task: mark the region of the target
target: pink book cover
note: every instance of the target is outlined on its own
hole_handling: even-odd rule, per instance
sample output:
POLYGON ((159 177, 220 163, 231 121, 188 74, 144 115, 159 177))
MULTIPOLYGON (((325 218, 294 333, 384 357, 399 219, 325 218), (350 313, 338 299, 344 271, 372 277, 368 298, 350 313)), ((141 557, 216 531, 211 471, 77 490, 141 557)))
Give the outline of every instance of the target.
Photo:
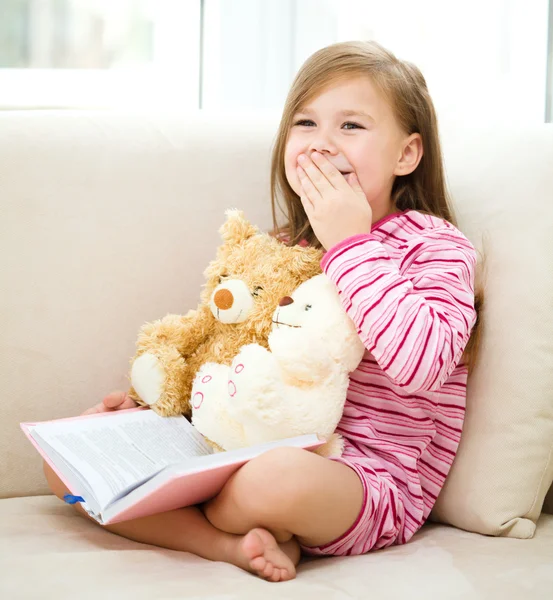
MULTIPOLYGON (((193 470, 178 474, 179 464, 169 466, 151 479, 130 492, 126 497, 118 501, 127 505, 101 522, 105 525, 137 518, 205 502, 216 495, 223 487, 231 475, 250 460, 261 453, 252 447, 250 453, 248 448, 241 449, 241 456, 231 459, 227 464, 211 465, 204 468, 200 465, 193 470), (166 476, 158 483, 154 480, 164 473, 167 470, 166 476), (178 472, 171 473, 171 469, 178 472)), ((31 436, 28 428, 36 423, 21 423, 20 426, 33 445, 70 491, 73 495, 77 493, 31 436)), ((326 441, 320 437, 316 442, 311 438, 305 438, 311 440, 304 443, 279 444, 300 447, 310 451, 323 445, 326 441)), ((64 421, 85 418, 100 418, 116 414, 115 412, 107 412, 55 420, 64 421)), ((147 409, 143 407, 127 409, 127 412, 147 409)), ((226 452, 209 456, 220 456, 223 461, 226 452)), ((105 511, 110 513, 110 506, 105 511)))

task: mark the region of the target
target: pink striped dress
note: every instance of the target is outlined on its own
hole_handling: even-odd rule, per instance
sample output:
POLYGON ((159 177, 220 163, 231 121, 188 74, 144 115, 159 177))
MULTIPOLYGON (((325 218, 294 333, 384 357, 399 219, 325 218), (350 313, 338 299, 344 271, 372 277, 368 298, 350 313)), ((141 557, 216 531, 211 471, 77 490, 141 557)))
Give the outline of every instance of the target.
POLYGON ((351 555, 407 542, 427 519, 449 471, 459 445, 465 410, 467 367, 458 364, 476 319, 474 304, 474 276, 476 253, 473 246, 461 232, 447 221, 412 210, 392 214, 374 224, 370 233, 349 238, 329 250, 323 257, 322 268, 337 287, 345 308, 356 325, 367 350, 361 364, 352 374, 343 416, 336 431, 344 437, 345 449, 340 461, 355 469, 363 483, 365 493, 362 510, 353 526, 337 540, 320 547, 303 547, 305 553, 317 555, 351 555))

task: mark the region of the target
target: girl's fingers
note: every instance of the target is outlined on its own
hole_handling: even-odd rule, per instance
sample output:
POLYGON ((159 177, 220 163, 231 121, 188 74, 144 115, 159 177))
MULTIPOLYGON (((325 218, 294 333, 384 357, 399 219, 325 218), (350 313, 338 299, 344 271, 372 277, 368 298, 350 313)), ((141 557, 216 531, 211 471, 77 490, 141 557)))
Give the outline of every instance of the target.
POLYGON ((352 173, 348 175, 346 180, 349 185, 357 194, 361 196, 366 200, 366 198, 362 188, 358 179, 355 173, 352 173))
POLYGON ((133 399, 127 396, 125 400, 118 408, 119 410, 123 410, 132 408, 136 408, 138 405, 133 399))
POLYGON ((313 206, 309 200, 305 195, 301 195, 300 198, 306 214, 309 221, 311 218, 312 213, 313 209, 313 206))
POLYGON ((300 199, 308 216, 310 215, 312 210, 313 210, 313 204, 309 198, 307 196, 305 191, 301 185, 300 183, 300 199))
POLYGON ((122 391, 116 391, 111 393, 103 399, 103 404, 106 408, 106 410, 112 410, 117 409, 126 401, 127 397, 126 393, 122 391))
POLYGON ((114 392, 105 397, 102 402, 88 409, 81 414, 85 415, 109 412, 116 410, 123 410, 137 407, 139 405, 124 392, 118 392, 114 392))
POLYGON ((102 402, 86 410, 81 414, 83 415, 96 414, 96 413, 107 412, 109 409, 104 406, 103 402, 102 402))
POLYGON ((322 196, 308 177, 306 173, 302 167, 298 166, 297 170, 301 185, 303 190, 309 201, 313 204, 321 200, 322 196))
POLYGON ((311 157, 316 166, 322 173, 330 184, 335 189, 343 189, 347 188, 346 184, 347 180, 337 168, 323 155, 317 152, 314 152, 311 157))
POLYGON ((308 158, 300 161, 301 165, 298 167, 303 169, 312 186, 316 189, 319 194, 322 194, 335 189, 317 165, 308 158))

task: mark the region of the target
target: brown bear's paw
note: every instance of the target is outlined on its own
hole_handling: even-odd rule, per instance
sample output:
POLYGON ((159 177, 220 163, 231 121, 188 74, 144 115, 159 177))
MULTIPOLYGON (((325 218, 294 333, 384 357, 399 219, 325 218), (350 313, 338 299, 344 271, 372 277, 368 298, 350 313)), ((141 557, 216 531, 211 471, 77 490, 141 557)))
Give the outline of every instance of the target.
POLYGON ((132 365, 131 374, 131 381, 134 389, 140 398, 147 404, 151 406, 155 404, 160 400, 163 390, 166 377, 165 372, 158 358, 154 355, 150 353, 144 353, 137 358, 132 365))
POLYGON ((131 381, 134 389, 142 401, 163 416, 177 415, 186 411, 186 406, 183 406, 182 397, 183 393, 183 377, 185 370, 185 360, 173 349, 162 349, 159 355, 149 352, 142 354, 134 360, 131 370, 131 381))

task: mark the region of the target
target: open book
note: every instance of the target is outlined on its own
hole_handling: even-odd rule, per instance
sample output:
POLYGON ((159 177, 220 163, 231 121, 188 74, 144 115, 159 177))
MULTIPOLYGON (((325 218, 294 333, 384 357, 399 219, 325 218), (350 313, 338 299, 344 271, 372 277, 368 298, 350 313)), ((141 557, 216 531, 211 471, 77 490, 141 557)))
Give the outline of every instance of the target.
POLYGON ((240 466, 270 449, 281 446, 290 446, 313 449, 324 444, 324 440, 314 434, 295 437, 227 452, 215 452, 195 427, 184 416, 162 418, 151 410, 139 408, 121 411, 95 414, 39 423, 22 423, 21 427, 35 447, 57 474, 74 496, 67 500, 79 500, 89 515, 102 524, 107 524, 132 519, 207 501, 220 491, 228 479, 240 466))

